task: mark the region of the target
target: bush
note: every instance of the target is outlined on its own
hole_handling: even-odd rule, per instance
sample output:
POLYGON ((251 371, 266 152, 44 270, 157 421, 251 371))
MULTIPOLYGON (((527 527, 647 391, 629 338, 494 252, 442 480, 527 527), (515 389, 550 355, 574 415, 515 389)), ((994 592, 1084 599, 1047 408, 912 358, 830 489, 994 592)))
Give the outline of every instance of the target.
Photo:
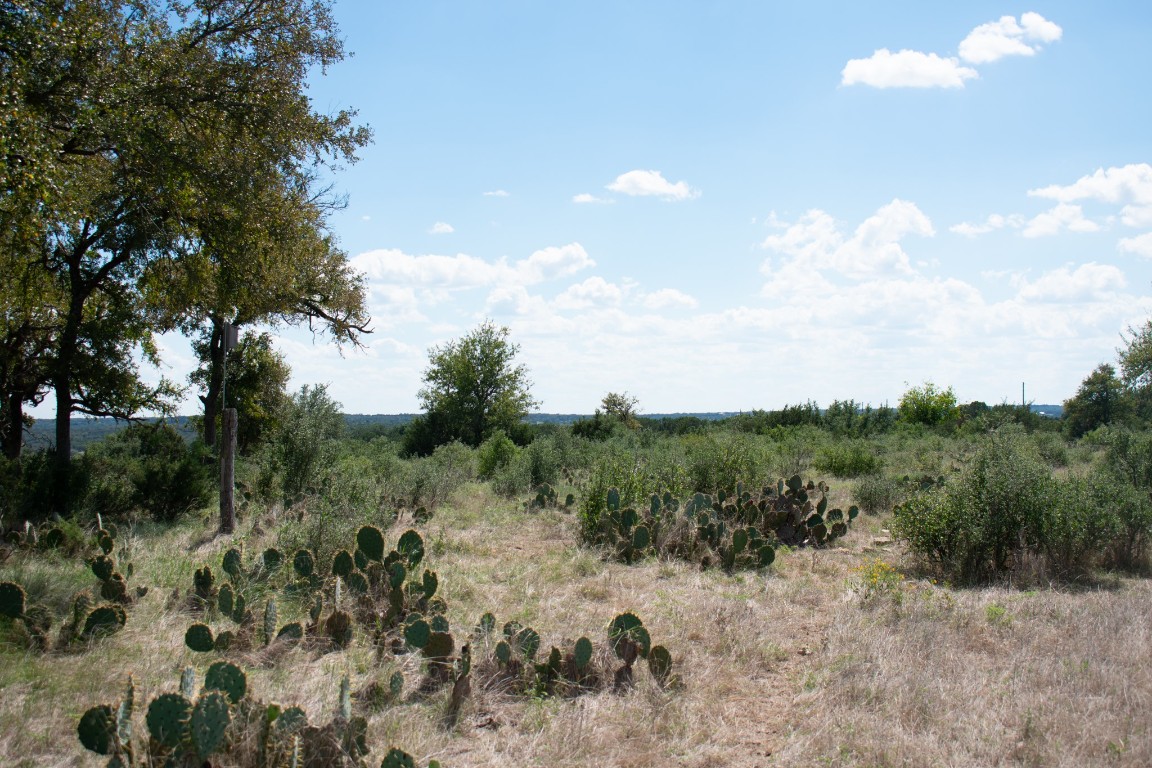
POLYGON ((489 479, 498 471, 513 461, 516 457, 519 450, 513 441, 502 430, 497 432, 479 447, 477 456, 478 464, 478 474, 483 479, 489 479))
POLYGON ((86 482, 82 508, 89 513, 121 519, 142 510, 157 521, 171 521, 188 512, 206 506, 212 497, 214 476, 206 459, 206 450, 198 442, 191 448, 174 428, 162 422, 155 424, 134 424, 88 449, 81 462, 86 482))
POLYGON ((881 460, 864 441, 854 440, 850 441, 840 441, 818 448, 812 465, 819 471, 843 478, 851 478, 878 472, 882 464, 881 460))
POLYGON ((878 514, 882 512, 890 512, 902 500, 904 495, 899 482, 895 479, 876 474, 863 477, 857 482, 853 490, 853 500, 866 514, 878 514))
POLYGON ((268 455, 280 480, 284 503, 288 505, 299 501, 308 493, 315 493, 321 480, 321 470, 334 462, 337 451, 337 439, 343 435, 344 421, 339 404, 330 398, 325 385, 305 386, 293 396, 285 410, 280 424, 266 447, 268 455))

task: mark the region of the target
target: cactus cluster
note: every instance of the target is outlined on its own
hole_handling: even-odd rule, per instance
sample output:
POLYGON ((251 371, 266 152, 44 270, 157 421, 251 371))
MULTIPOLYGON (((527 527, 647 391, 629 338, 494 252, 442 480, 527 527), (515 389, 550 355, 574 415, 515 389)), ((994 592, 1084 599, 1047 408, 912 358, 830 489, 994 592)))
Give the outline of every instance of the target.
MULTIPOLYGON (((324 726, 310 726, 306 713, 299 707, 263 703, 249 694, 246 675, 240 668, 227 662, 217 662, 207 669, 202 687, 197 696, 194 670, 188 667, 182 674, 179 691, 160 694, 145 706, 146 740, 138 743, 133 734, 136 691, 130 678, 123 700, 114 705, 96 705, 84 712, 77 725, 77 735, 84 748, 108 758, 107 768, 128 768, 152 765, 229 764, 245 755, 247 764, 262 767, 318 765, 352 768, 363 765, 369 752, 366 718, 353 714, 350 681, 346 676, 341 682, 336 716, 324 726), (228 760, 214 756, 235 755, 228 760)), ((392 747, 381 765, 414 765, 410 756, 392 747)))
POLYGON ((804 482, 799 474, 758 492, 747 491, 740 483, 733 494, 722 490, 715 495, 698 493, 683 503, 669 494, 651 496, 646 507, 622 506, 619 491, 611 488, 607 493, 605 511, 596 523, 594 542, 608 547, 614 558, 626 563, 657 553, 700 562, 703 567, 718 566, 728 571, 764 568, 773 564, 776 545, 801 546, 823 546, 846 534, 859 511, 854 505, 846 512, 837 508, 829 509, 828 486, 824 483, 804 482))

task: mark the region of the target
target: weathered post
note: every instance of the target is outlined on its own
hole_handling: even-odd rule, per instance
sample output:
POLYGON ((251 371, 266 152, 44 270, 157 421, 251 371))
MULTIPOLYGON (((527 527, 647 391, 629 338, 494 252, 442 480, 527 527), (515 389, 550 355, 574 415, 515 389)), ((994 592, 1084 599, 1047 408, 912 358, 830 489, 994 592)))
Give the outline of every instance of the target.
POLYGON ((219 534, 229 534, 235 532, 234 475, 234 465, 237 440, 237 410, 233 408, 224 408, 222 415, 221 459, 220 512, 219 534))

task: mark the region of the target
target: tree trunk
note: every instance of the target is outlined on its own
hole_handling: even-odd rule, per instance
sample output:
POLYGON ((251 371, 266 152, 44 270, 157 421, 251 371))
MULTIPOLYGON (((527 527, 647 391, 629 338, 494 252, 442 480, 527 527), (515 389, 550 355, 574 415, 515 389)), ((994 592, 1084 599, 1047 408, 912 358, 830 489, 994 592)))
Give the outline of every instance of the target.
POLYGON ((234 533, 236 525, 234 499, 234 462, 237 437, 237 410, 233 408, 225 408, 222 412, 221 478, 220 497, 220 517, 219 532, 225 534, 234 533))
POLYGON ((212 332, 210 341, 209 376, 207 392, 201 399, 204 404, 204 444, 215 450, 217 443, 217 417, 223 404, 220 401, 224 378, 224 356, 223 321, 213 315, 212 320, 212 332))
POLYGON ((21 393, 4 393, 7 401, 0 409, 2 413, 4 423, 0 426, 0 439, 4 457, 10 460, 16 460, 20 458, 23 439, 23 399, 21 393))

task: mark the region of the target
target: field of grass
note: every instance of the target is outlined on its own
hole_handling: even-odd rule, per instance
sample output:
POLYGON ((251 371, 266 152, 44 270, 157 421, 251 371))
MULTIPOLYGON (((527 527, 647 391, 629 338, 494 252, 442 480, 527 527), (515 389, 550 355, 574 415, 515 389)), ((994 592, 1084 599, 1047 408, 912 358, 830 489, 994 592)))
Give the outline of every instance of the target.
MULTIPOLYGON (((406 687, 397 701, 369 709, 359 697, 355 708, 368 718, 369 765, 377 766, 391 744, 444 766, 1138 766, 1152 765, 1152 588, 1144 579, 1110 576, 1079 589, 954 589, 918 577, 887 532, 888 516, 860 516, 847 536, 828 549, 782 549, 771 569, 730 574, 681 561, 652 559, 631 566, 604 560, 596 550, 576 546, 576 515, 559 508, 531 511, 476 482, 459 488, 419 529, 427 542, 427 565, 437 571, 453 631, 468 631, 485 611, 536 628, 543 646, 568 647, 583 634, 604 648, 607 624, 619 613, 632 610, 673 657, 676 683, 663 688, 639 667, 634 689, 620 693, 605 690, 576 697, 515 696, 494 683, 479 661, 471 695, 453 726, 446 723, 451 686, 422 691, 419 655, 378 654, 361 633, 345 651, 327 652, 301 647, 226 654, 247 671, 250 689, 259 699, 304 707, 313 722, 327 722, 336 711, 341 677, 349 675, 354 695, 403 671, 406 687)), ((134 563, 133 585, 148 585, 121 633, 64 651, 29 652, 9 642, 0 647, 0 752, 10 766, 95 766, 107 763, 76 740, 77 719, 89 706, 117 701, 131 675, 139 703, 175 690, 186 665, 201 671, 223 654, 197 654, 185 647, 184 632, 195 619, 173 594, 189 592, 198 565, 219 565, 223 551, 241 541, 248 553, 278 544, 286 520, 267 515, 244 521, 236 538, 216 538, 208 517, 167 527, 145 524, 121 532, 117 555, 134 563)), ((10 550, 0 565, 0 577, 25 583, 31 599, 65 610, 73 591, 97 583, 82 561, 10 550)), ((402 519, 384 531, 391 542, 413 522, 402 519)), ((284 605, 280 623, 303 613, 304 606, 284 605)), ((847 503, 850 482, 833 489, 835 503, 847 503)), ((481 660, 492 652, 479 642, 473 652, 481 660)))

